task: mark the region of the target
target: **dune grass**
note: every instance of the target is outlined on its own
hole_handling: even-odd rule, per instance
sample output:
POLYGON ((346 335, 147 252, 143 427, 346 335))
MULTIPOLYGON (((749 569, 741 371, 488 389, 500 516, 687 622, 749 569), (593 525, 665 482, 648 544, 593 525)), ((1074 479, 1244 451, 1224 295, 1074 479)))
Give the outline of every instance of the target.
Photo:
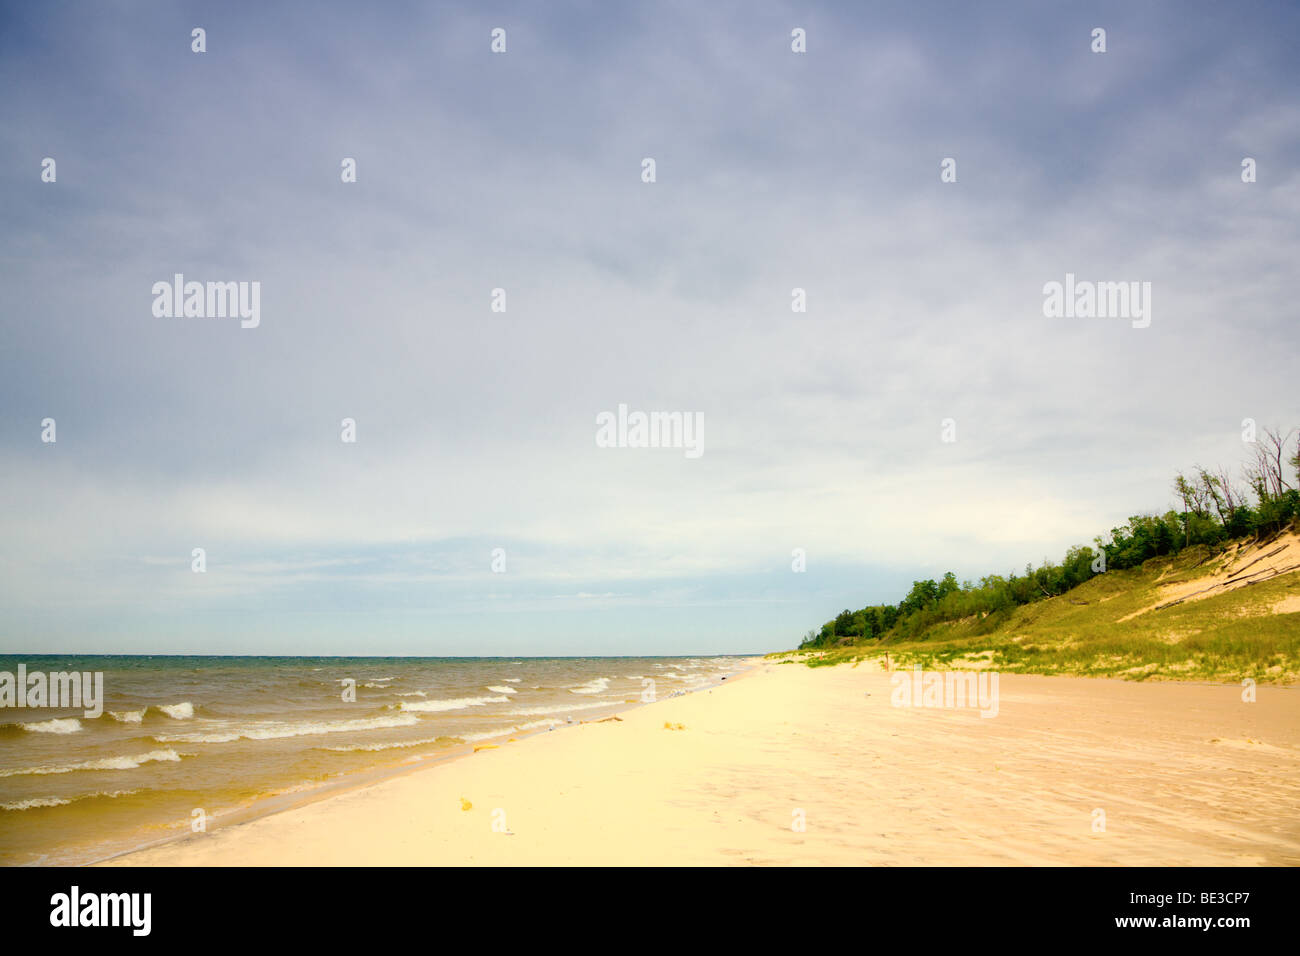
POLYGON ((1283 599, 1300 597, 1300 573, 1285 574, 1259 584, 1162 609, 1136 613, 1160 603, 1160 587, 1204 575, 1207 552, 1194 548, 1175 556, 1153 559, 1140 568, 1107 572, 1064 594, 993 615, 936 625, 919 639, 870 641, 820 650, 782 652, 772 658, 802 660, 810 666, 883 661, 887 652, 893 667, 940 669, 992 668, 1001 672, 1116 677, 1134 680, 1165 679, 1291 683, 1300 678, 1296 655, 1300 652, 1300 612, 1274 613, 1283 599))

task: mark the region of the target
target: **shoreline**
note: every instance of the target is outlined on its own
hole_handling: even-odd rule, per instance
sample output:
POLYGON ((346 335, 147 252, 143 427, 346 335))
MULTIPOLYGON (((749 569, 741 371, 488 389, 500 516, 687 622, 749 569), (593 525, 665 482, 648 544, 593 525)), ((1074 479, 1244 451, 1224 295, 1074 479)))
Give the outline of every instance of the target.
MULTIPOLYGON (((577 720, 572 723, 520 732, 511 731, 488 738, 460 744, 443 751, 348 773, 339 778, 280 793, 255 798, 252 804, 209 818, 206 831, 200 833, 182 832, 146 841, 130 848, 117 850, 76 865, 87 866, 112 865, 114 861, 140 853, 185 844, 230 828, 244 826, 262 819, 305 808, 350 792, 378 785, 388 780, 437 768, 472 756, 481 750, 498 748, 508 743, 521 742, 557 731, 571 731, 582 725, 601 722, 646 707, 717 688, 711 687, 679 692, 653 701, 625 701, 625 707, 595 720, 577 720)), ((718 687, 736 683, 753 674, 763 662, 763 657, 743 657, 737 659, 738 672, 723 678, 718 687)))
POLYGON ((525 745, 472 750, 399 769, 379 780, 357 781, 286 808, 100 861, 96 865, 745 865, 1298 865, 1300 859, 1300 693, 1261 685, 1256 703, 1243 703, 1235 685, 1160 683, 1004 674, 999 716, 984 720, 975 709, 891 707, 889 674, 848 667, 810 668, 749 659, 753 665, 720 686, 627 708, 611 719, 574 723, 571 735, 537 731, 525 745))

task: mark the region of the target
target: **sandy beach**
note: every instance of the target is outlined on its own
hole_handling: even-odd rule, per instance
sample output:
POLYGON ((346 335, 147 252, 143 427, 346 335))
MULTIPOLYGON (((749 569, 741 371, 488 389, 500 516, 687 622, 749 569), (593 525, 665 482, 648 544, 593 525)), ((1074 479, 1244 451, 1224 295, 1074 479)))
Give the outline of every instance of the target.
POLYGON ((891 676, 862 668, 763 663, 725 686, 636 708, 613 720, 549 732, 338 794, 298 808, 113 859, 110 865, 533 865, 564 864, 1096 865, 1295 865, 1300 861, 1300 691, 1260 686, 1256 703, 1244 703, 1236 686, 1003 675, 997 717, 981 717, 978 709, 891 707, 891 676))

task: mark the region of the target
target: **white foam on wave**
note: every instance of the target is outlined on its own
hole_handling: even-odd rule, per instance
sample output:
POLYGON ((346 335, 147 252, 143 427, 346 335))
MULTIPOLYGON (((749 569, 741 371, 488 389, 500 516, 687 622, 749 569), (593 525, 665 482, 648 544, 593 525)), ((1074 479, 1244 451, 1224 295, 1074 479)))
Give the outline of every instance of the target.
POLYGON ((180 720, 193 718, 194 714, 193 704, 189 701, 176 704, 159 706, 158 709, 172 718, 180 720))
POLYGON ((147 707, 137 711, 130 711, 118 712, 108 711, 108 716, 115 721, 122 723, 130 723, 137 724, 142 723, 148 708, 147 707))
POLYGON ((15 811, 44 808, 68 805, 75 801, 101 797, 115 798, 141 792, 137 790, 120 790, 118 791, 100 791, 79 795, 70 799, 55 797, 39 797, 11 803, 0 804, 0 810, 15 811))
POLYGON ((74 764, 52 767, 43 767, 0 770, 0 777, 23 775, 43 775, 69 773, 81 771, 120 770, 133 769, 150 762, 180 762, 181 755, 170 749, 131 756, 122 756, 105 758, 74 764))
POLYGON ((422 713, 441 712, 464 709, 477 706, 482 706, 492 703, 505 703, 509 698, 503 695, 494 697, 482 697, 447 699, 412 702, 402 701, 399 705, 400 710, 407 712, 418 712, 422 713))
POLYGON ((0 810, 13 811, 69 805, 72 801, 53 797, 35 798, 14 803, 8 803, 0 804, 0 810))
POLYGON ((540 716, 552 714, 562 714, 611 706, 611 702, 598 702, 600 703, 573 704, 545 707, 524 708, 510 711, 510 716, 540 716))
POLYGON ((400 697, 414 696, 423 697, 427 697, 427 694, 421 691, 413 691, 411 692, 400 692, 396 695, 400 697))
POLYGON ((569 688, 570 692, 576 694, 591 695, 601 693, 608 689, 610 678, 599 677, 577 687, 569 688))
POLYGON ((487 690, 494 692, 492 693, 511 695, 518 693, 515 688, 504 686, 488 686, 487 690))
POLYGON ((412 740, 394 741, 340 746, 324 747, 317 749, 334 752, 376 752, 394 749, 402 749, 435 744, 441 741, 459 738, 454 738, 449 735, 440 737, 412 740))
POLYGON ((460 739, 468 743, 505 736, 512 733, 520 733, 541 728, 562 725, 563 721, 549 718, 472 734, 458 735, 460 739))
POLYGON ((370 718, 362 718, 338 721, 310 721, 298 723, 289 723, 278 721, 265 721, 230 730, 205 733, 158 735, 152 739, 160 743, 180 742, 191 743, 227 743, 242 739, 255 740, 267 740, 335 733, 352 732, 408 726, 418 723, 418 718, 411 715, 392 715, 370 718))
POLYGON ((41 722, 23 723, 18 725, 25 731, 39 733, 47 733, 63 735, 79 732, 83 729, 80 720, 73 718, 57 718, 41 722))
POLYGON ((515 678, 505 678, 503 682, 512 683, 520 683, 523 679, 515 678))

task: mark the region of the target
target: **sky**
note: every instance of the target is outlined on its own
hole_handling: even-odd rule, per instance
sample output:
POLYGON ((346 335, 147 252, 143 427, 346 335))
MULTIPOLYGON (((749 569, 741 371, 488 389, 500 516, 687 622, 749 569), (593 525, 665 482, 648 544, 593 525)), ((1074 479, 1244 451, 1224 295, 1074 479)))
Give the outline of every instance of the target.
POLYGON ((913 581, 952 571, 965 580, 1052 560, 1137 514, 1168 510, 1176 471, 1245 460, 1242 422, 1297 427, 1297 263, 1300 259, 1300 9, 1291 4, 644 3, 189 4, 0 2, 0 652, 550 655, 747 653, 787 648, 843 609, 900 600, 913 581), (703 452, 599 445, 596 417, 622 406, 703 416, 703 452), (1044 316, 1044 284, 1078 279, 1151 283, 1150 320, 1044 316), (259 282, 261 320, 155 316, 155 282, 259 282))

